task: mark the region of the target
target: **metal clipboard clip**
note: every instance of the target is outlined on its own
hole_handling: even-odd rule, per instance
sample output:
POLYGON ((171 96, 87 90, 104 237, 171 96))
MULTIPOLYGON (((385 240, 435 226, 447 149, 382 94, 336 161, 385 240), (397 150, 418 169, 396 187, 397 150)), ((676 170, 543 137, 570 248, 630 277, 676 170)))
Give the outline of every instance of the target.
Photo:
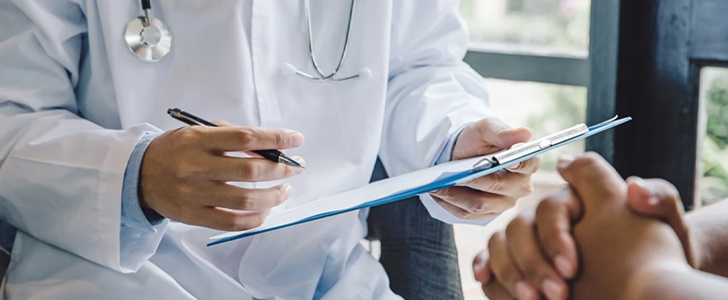
POLYGON ((591 130, 610 123, 618 118, 617 116, 589 128, 584 124, 580 124, 551 135, 530 142, 513 145, 510 149, 497 152, 490 156, 484 158, 473 165, 474 171, 484 170, 497 165, 501 165, 553 146, 572 139, 587 133, 591 130))

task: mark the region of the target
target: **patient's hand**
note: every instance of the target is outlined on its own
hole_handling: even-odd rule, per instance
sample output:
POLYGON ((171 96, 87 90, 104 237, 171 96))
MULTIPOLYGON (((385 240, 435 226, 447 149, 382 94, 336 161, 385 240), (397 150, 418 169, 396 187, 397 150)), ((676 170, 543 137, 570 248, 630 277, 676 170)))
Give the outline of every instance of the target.
MULTIPOLYGON (((484 282, 483 289, 491 299, 511 299, 513 294, 521 299, 538 299, 539 289, 550 299, 565 299, 568 294, 564 278, 570 278, 575 275, 577 264, 574 242, 569 233, 571 223, 584 215, 583 222, 576 227, 575 236, 580 246, 582 271, 577 277, 574 294, 577 298, 624 298, 630 284, 637 284, 641 278, 639 270, 648 269, 652 263, 676 262, 685 264, 676 237, 666 226, 658 222, 637 217, 627 209, 627 185, 605 161, 596 155, 590 154, 573 160, 561 161, 559 168, 562 175, 571 185, 572 191, 565 190, 546 199, 540 204, 535 218, 530 214, 524 214, 514 219, 505 232, 495 233, 489 244, 490 260, 476 258, 474 270, 477 279, 484 282), (584 201, 583 208, 576 196, 584 201)), ((639 185, 629 184, 630 201, 640 192, 639 185)))
POLYGON ((627 207, 627 185, 610 165, 596 154, 587 154, 570 162, 566 161, 560 164, 559 171, 563 178, 569 183, 572 191, 583 201, 584 218, 574 227, 574 235, 579 249, 581 269, 575 279, 573 294, 576 299, 630 299, 635 288, 640 288, 643 275, 667 265, 687 265, 680 241, 669 225, 659 221, 638 216, 627 207))

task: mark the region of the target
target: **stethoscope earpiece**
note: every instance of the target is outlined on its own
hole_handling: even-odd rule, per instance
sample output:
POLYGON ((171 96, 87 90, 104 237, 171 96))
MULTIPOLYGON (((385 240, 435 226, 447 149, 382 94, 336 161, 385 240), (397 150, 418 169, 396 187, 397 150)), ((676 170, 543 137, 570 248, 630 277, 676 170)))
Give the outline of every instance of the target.
POLYGON ((160 20, 152 17, 151 12, 151 6, 149 0, 141 0, 144 15, 133 19, 127 23, 124 38, 130 51, 137 57, 142 60, 148 62, 156 62, 167 56, 171 52, 172 38, 172 34, 168 27, 160 20))

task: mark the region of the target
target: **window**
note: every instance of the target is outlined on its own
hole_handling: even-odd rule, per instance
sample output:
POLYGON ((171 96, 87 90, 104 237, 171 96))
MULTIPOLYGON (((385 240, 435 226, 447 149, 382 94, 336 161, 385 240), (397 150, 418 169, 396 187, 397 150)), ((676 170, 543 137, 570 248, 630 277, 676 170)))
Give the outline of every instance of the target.
POLYGON ((714 68, 704 68, 701 73, 701 102, 703 114, 704 134, 702 138, 702 148, 701 155, 702 171, 698 174, 703 176, 699 181, 698 199, 703 207, 728 198, 728 73, 728 69, 714 68))
MULTIPOLYGON (((610 161, 623 177, 632 175, 663 178, 676 185, 686 209, 708 205, 728 196, 728 152, 727 143, 728 70, 714 67, 728 68, 728 40, 724 39, 728 28, 728 0, 679 0, 664 6, 665 1, 585 0, 464 0, 461 10, 471 28, 472 44, 466 59, 483 77, 574 86, 587 87, 586 119, 592 124, 618 114, 633 117, 633 123, 593 137, 586 141, 588 149, 597 151, 610 161), (695 94, 699 89, 700 102, 695 94)), ((505 226, 520 207, 530 205, 530 198, 498 218, 485 228, 456 226, 456 238, 460 252, 462 274, 466 299, 484 299, 478 285, 471 278, 470 263, 473 255, 482 248, 492 232, 505 226)), ((535 94, 528 97, 532 102, 544 101, 547 97, 535 94)), ((536 194, 545 193, 548 187, 536 188, 536 194)), ((548 157, 545 158, 544 174, 548 173, 548 157)), ((497 94, 497 88, 490 84, 492 93, 497 94)), ((499 102, 496 96, 492 101, 495 108, 499 102)))
MULTIPOLYGON (((613 94, 616 84, 614 78, 616 71, 609 66, 616 65, 617 22, 619 7, 614 1, 594 2, 587 0, 463 0, 461 7, 462 14, 469 26, 471 37, 470 50, 465 59, 484 79, 490 94, 491 106, 496 115, 512 126, 525 126, 531 128, 536 138, 579 123, 599 122, 613 115, 613 94), (592 24, 597 24, 599 38, 591 42, 589 37, 592 24), (598 64, 592 64, 589 59, 590 50, 600 60, 598 64), (599 79, 595 87, 590 86, 590 80, 596 74, 599 79), (588 88, 597 90, 594 94, 589 93, 588 88), (600 12, 592 17, 592 9, 600 12), (587 97, 590 104, 587 109, 587 97)), ((556 172, 556 160, 562 154, 578 154, 584 152, 585 146, 581 141, 542 155, 542 168, 533 178, 535 193, 519 202, 516 208, 506 212, 484 227, 464 225, 455 225, 455 238, 459 253, 459 260, 465 299, 485 299, 480 286, 472 277, 471 263, 475 254, 485 247, 488 239, 493 232, 504 227, 518 211, 534 205, 541 199, 562 186, 564 182, 556 172)), ((609 145, 590 148, 608 153, 609 145)), ((603 138, 611 143, 611 138, 603 138)))
MULTIPOLYGON (((570 86, 530 82, 514 81, 488 78, 484 80, 490 94, 492 108, 495 114, 513 127, 524 126, 531 128, 536 138, 540 137, 585 121, 587 91, 585 87, 570 86), (560 118, 553 118, 556 114, 560 118)), ((474 256, 485 247, 490 236, 495 230, 503 228, 518 209, 505 213, 485 227, 469 225, 455 225, 455 236, 458 252, 462 283, 465 299, 483 299, 483 294, 479 284, 473 279, 471 262, 474 256)), ((584 142, 577 142, 555 150, 541 156, 542 160, 542 169, 534 175, 533 180, 535 192, 530 196, 519 201, 518 208, 524 208, 533 205, 539 200, 562 186, 564 182, 556 172, 556 163, 559 156, 565 154, 578 154, 584 152, 584 142)))
POLYGON ((589 26, 590 0, 490 0, 486 1, 476 0, 464 0, 461 6, 461 11, 467 22, 471 33, 471 43, 493 43, 564 50, 576 50, 584 52, 587 50, 589 41, 589 26))

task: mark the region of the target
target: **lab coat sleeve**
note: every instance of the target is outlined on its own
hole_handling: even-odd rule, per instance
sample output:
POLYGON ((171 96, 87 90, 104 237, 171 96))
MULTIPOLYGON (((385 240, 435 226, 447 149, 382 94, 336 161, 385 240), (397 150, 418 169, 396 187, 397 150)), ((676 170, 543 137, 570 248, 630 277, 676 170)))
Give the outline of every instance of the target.
POLYGON ((74 90, 79 78, 79 67, 86 30, 86 21, 79 6, 68 0, 16 0, 0 2, 0 218, 17 228, 47 243, 104 266, 122 272, 133 272, 157 249, 153 247, 133 247, 121 245, 121 203, 124 174, 132 151, 144 134, 160 130, 145 124, 121 130, 104 128, 81 117, 74 90))
MULTIPOLYGON (((385 121, 380 157, 389 175, 395 176, 434 165, 438 157, 444 150, 446 143, 465 125, 489 116, 488 95, 481 76, 462 61, 467 49, 468 31, 458 11, 459 1, 447 0, 411 0, 395 2, 391 35, 390 70, 385 121)), ((422 201, 432 216, 447 223, 460 222, 473 223, 455 217, 436 204, 429 195, 421 195, 422 201)))

